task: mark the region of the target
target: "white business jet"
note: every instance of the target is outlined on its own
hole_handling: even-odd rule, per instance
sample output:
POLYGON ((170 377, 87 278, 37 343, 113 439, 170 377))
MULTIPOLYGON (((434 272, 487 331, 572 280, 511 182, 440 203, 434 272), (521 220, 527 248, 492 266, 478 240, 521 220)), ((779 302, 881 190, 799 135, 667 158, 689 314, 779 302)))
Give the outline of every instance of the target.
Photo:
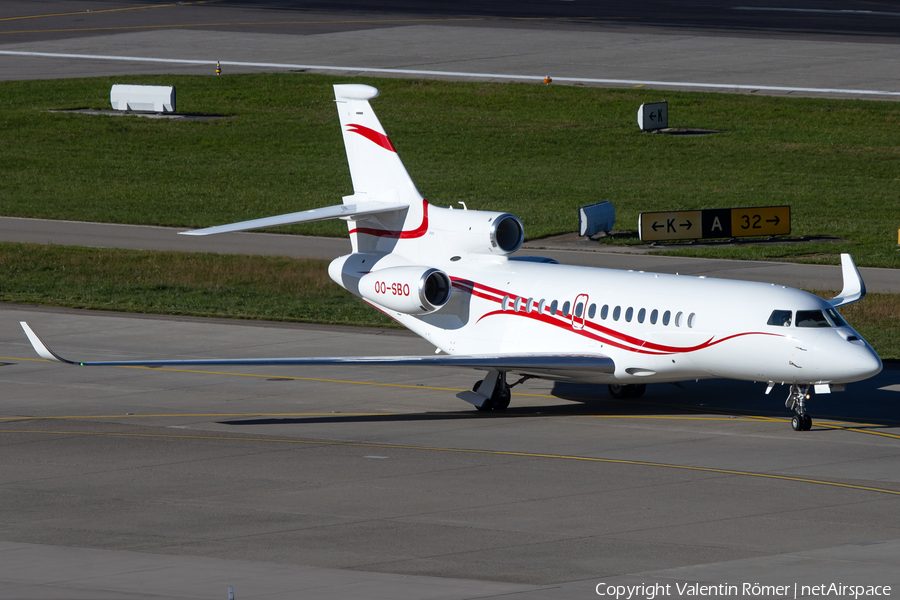
POLYGON ((613 398, 640 397, 649 383, 721 378, 767 382, 767 395, 776 383, 791 385, 786 406, 794 410, 793 429, 808 430, 812 420, 805 410, 811 386, 819 393, 843 390, 843 385, 879 374, 883 364, 868 343, 843 320, 836 308, 863 299, 866 288, 849 254, 842 255, 844 290, 830 301, 781 285, 561 265, 549 259, 510 257, 524 241, 524 228, 513 214, 438 207, 427 202, 416 187, 368 102, 380 94, 374 87, 350 84, 333 86, 354 190, 340 205, 187 232, 196 236, 336 218, 347 220, 353 252, 333 261, 328 270, 333 281, 436 346, 444 354, 421 357, 356 357, 122 361, 87 362, 66 360, 53 353, 23 321, 23 328, 40 357, 80 365, 112 366, 229 365, 436 365, 473 368, 487 372, 472 390, 457 395, 483 411, 505 409, 510 403, 510 388, 531 377, 607 384, 613 398), (511 385, 506 381, 510 372, 521 377, 511 385))

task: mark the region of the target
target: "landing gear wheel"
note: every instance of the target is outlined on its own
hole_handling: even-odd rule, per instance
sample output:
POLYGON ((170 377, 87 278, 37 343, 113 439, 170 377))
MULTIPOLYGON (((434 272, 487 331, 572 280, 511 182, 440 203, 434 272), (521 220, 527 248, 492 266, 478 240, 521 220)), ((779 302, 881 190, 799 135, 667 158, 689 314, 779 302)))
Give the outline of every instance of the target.
POLYGON ((638 398, 643 396, 646 390, 646 384, 637 384, 633 385, 626 386, 630 388, 629 398, 638 398))
POLYGON ((628 386, 619 384, 609 384, 608 387, 609 394, 616 399, 622 399, 628 397, 628 386))
POLYGON ((511 393, 509 387, 503 384, 496 389, 490 401, 493 403, 494 410, 505 410, 509 406, 511 399, 511 393))
POLYGON ((806 403, 809 398, 808 392, 809 385, 792 384, 790 392, 785 404, 786 407, 795 411, 795 415, 792 417, 791 424, 792 428, 796 431, 807 431, 811 429, 812 423, 812 419, 806 412, 806 403))
MULTIPOLYGON (((502 379, 498 381, 493 393, 481 406, 475 408, 480 411, 505 410, 509 406, 511 399, 511 395, 510 386, 502 379)), ((473 387, 473 392, 477 392, 482 384, 482 380, 478 380, 473 387)))
POLYGON ((492 399, 486 399, 481 406, 476 407, 477 410, 484 412, 492 410, 494 407, 492 399))
POLYGON ((642 397, 646 390, 646 384, 608 384, 608 390, 611 396, 616 399, 637 398, 642 397))

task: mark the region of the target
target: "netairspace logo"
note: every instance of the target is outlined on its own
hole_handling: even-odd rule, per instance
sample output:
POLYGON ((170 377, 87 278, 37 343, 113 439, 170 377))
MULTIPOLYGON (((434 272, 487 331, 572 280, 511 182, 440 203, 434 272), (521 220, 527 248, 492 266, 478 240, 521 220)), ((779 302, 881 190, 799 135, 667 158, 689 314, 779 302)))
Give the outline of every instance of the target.
POLYGON ((711 584, 689 583, 621 585, 610 585, 601 582, 597 584, 595 590, 597 595, 611 598, 615 600, 653 600, 657 598, 672 597, 700 598, 713 597, 791 598, 829 597, 858 599, 874 597, 889 597, 892 590, 891 586, 880 585, 848 585, 841 583, 836 583, 813 585, 790 584, 782 585, 770 585, 757 583, 727 584, 711 584))

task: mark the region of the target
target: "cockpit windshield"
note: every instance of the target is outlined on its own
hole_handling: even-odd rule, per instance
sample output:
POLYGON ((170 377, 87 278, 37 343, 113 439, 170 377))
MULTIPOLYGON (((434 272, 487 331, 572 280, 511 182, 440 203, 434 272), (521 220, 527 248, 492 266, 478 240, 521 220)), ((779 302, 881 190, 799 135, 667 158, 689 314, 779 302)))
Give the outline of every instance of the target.
POLYGON ((788 310, 774 310, 771 315, 767 323, 768 325, 777 326, 790 327, 792 320, 792 311, 788 310))
MULTIPOLYGON (((795 326, 803 328, 818 328, 841 327, 847 326, 846 322, 834 308, 829 308, 825 310, 800 310, 796 311, 796 315, 795 326)), ((769 326, 790 327, 792 323, 793 312, 789 310, 782 310, 776 309, 771 314, 767 323, 769 326)))
POLYGON ((846 322, 841 316, 834 308, 831 308, 826 310, 827 315, 830 317, 836 327, 844 327, 849 325, 846 322))
POLYGON ((824 328, 831 327, 832 325, 821 310, 798 310, 797 313, 796 326, 804 328, 824 328))

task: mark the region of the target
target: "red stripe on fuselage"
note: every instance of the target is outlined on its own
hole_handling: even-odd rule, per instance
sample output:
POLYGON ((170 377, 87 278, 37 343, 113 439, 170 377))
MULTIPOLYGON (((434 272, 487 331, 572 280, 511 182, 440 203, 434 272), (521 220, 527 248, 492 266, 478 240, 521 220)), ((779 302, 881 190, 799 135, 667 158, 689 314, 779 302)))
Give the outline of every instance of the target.
POLYGON ((387 136, 370 128, 356 124, 347 124, 348 132, 356 133, 373 142, 379 146, 389 151, 396 153, 396 151, 391 142, 387 136))
MULTIPOLYGON (((580 330, 571 329, 571 319, 558 310, 555 315, 533 312, 498 310, 489 312, 481 316, 478 321, 491 316, 500 315, 514 316, 535 320, 625 350, 641 354, 664 355, 693 352, 714 346, 730 339, 750 335, 762 335, 779 336, 780 334, 764 332, 744 332, 730 335, 713 342, 714 336, 699 345, 687 347, 668 346, 647 341, 605 327, 585 319, 585 328, 580 330)), ((505 293, 501 290, 459 278, 451 277, 456 288, 470 293, 476 297, 498 303, 502 302, 502 297, 506 295, 511 303, 520 298, 525 298, 505 293)))
POLYGON ((372 228, 358 227, 350 230, 350 234, 358 233, 380 237, 384 237, 398 239, 408 239, 419 238, 425 235, 428 229, 428 204, 427 200, 423 200, 423 216, 422 223, 415 229, 407 231, 385 230, 372 228))

